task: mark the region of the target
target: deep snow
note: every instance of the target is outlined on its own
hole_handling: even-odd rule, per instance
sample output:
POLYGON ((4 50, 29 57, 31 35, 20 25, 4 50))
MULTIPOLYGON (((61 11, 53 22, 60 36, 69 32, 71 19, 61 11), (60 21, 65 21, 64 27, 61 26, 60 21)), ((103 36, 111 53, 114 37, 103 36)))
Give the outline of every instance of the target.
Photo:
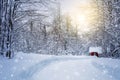
POLYGON ((34 54, 29 54, 17 53, 17 55, 12 59, 6 59, 0 56, 0 80, 120 80, 120 60, 108 58, 101 58, 86 56, 53 56, 34 54))

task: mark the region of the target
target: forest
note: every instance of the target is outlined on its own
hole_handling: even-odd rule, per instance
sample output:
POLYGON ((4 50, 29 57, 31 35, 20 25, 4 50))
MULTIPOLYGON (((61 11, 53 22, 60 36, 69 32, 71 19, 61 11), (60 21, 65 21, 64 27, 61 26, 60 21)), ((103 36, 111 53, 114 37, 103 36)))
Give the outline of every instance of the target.
POLYGON ((54 0, 0 0, 0 55, 5 57, 9 57, 9 58, 13 57, 16 52, 33 53, 41 54, 58 55, 79 55, 86 54, 89 52, 89 48, 94 46, 95 47, 102 47, 103 51, 103 57, 110 57, 119 58, 120 56, 120 0, 91 0, 90 4, 87 5, 87 9, 84 5, 80 5, 78 10, 74 11, 71 10, 72 13, 63 13, 63 8, 60 1, 54 0), (83 9, 86 9, 86 12, 90 12, 85 15, 85 11, 82 12, 83 9), (76 17, 73 16, 76 15, 76 17), (81 14, 82 16, 79 15, 81 14), (76 19, 77 21, 74 20, 76 19))

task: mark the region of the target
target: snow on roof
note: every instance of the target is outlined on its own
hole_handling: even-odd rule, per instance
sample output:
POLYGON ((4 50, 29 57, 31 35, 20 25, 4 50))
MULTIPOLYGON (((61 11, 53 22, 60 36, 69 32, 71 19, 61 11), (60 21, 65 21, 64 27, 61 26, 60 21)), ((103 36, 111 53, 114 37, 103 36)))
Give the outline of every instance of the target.
POLYGON ((102 47, 90 47, 89 50, 89 52, 99 52, 97 53, 102 54, 102 47))

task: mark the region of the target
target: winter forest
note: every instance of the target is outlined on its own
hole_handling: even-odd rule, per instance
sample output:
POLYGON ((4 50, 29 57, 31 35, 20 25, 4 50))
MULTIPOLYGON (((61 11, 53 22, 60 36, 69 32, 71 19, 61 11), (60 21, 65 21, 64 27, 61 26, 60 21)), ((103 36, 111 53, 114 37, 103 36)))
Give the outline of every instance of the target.
POLYGON ((11 57, 15 52, 19 52, 21 51, 26 53, 30 53, 32 52, 40 54, 44 54, 63 55, 80 55, 84 53, 88 53, 89 49, 89 47, 94 46, 101 46, 103 49, 103 56, 106 57, 120 57, 120 26, 119 28, 120 22, 120 15, 119 17, 120 9, 120 4, 119 0, 89 0, 87 1, 91 1, 87 4, 78 5, 76 10, 72 10, 64 12, 63 10, 64 6, 62 8, 62 0, 61 1, 51 0, 0 0, 0 54, 4 56, 11 57))
POLYGON ((0 0, 0 80, 120 80, 120 0, 0 0))

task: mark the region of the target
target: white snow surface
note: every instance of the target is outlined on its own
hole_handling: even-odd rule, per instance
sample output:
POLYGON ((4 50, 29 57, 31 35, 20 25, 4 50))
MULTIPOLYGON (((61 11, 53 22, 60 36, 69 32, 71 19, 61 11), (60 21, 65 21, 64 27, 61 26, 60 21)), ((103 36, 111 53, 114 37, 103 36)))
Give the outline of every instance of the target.
POLYGON ((90 47, 89 50, 89 52, 98 52, 100 54, 104 53, 102 51, 102 47, 90 47))
POLYGON ((0 80, 120 80, 120 60, 118 59, 104 58, 100 58, 88 56, 70 56, 72 55, 66 56, 53 56, 47 55, 33 54, 29 54, 17 53, 17 55, 12 59, 6 59, 1 56, 0 57, 0 80))

